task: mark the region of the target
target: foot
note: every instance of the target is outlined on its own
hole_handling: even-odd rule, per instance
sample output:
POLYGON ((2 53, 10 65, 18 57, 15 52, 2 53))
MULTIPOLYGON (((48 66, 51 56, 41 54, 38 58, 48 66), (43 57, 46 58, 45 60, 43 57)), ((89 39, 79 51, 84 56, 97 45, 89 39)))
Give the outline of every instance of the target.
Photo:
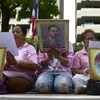
POLYGON ((1 84, 0 87, 0 94, 6 94, 7 93, 6 86, 3 84, 1 84))
POLYGON ((79 94, 85 94, 86 92, 86 88, 82 86, 78 87, 77 86, 76 93, 79 94))

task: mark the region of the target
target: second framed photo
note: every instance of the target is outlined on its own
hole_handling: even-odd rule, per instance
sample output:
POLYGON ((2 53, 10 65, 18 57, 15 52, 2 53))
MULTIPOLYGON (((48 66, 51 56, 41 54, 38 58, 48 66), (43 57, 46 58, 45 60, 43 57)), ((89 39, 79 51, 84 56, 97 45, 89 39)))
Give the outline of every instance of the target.
POLYGON ((90 67, 89 65, 90 69, 90 78, 96 80, 100 80, 100 48, 90 48, 89 51, 89 63, 90 67))
POLYGON ((89 69, 90 73, 90 78, 96 80, 100 80, 100 41, 89 41, 89 53, 88 51, 89 55, 89 68, 90 70, 89 69))
POLYGON ((67 52, 69 47, 69 20, 51 20, 53 19, 49 20, 51 19, 46 20, 48 19, 43 20, 45 19, 41 20, 43 19, 39 19, 37 20, 36 21, 36 30, 38 35, 39 43, 39 47, 42 53, 43 52, 48 52, 46 51, 50 48, 58 48, 62 50, 62 52, 67 52))
POLYGON ((2 79, 4 66, 4 59, 5 61, 4 57, 5 59, 6 47, 0 47, 0 79, 2 79))

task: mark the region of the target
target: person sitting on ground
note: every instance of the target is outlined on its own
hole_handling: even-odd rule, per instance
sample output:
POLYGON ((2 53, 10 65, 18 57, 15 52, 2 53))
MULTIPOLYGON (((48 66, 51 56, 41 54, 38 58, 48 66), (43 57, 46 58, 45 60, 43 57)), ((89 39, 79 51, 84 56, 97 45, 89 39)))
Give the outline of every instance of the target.
POLYGON ((27 92, 31 90, 33 85, 33 78, 35 70, 36 70, 40 67, 38 67, 37 54, 35 48, 26 42, 25 41, 25 40, 27 33, 26 29, 23 27, 18 25, 13 28, 13 33, 15 40, 18 50, 19 55, 18 56, 14 56, 8 51, 7 50, 6 58, 6 62, 4 68, 3 74, 4 74, 3 80, 0 80, 0 84, 1 82, 0 86, 2 90, 0 90, 2 94, 3 93, 7 93, 5 92, 12 93, 23 93, 27 92), (4 85, 3 83, 4 81, 4 85), (6 90, 7 88, 7 92, 6 90))
POLYGON ((73 77, 73 82, 75 87, 75 91, 77 94, 86 93, 86 89, 87 81, 88 81, 90 77, 89 76, 89 59, 88 61, 89 57, 88 59, 89 54, 88 56, 89 45, 89 41, 94 41, 95 39, 95 34, 93 30, 89 29, 86 30, 82 33, 84 46, 82 50, 76 52, 74 56, 73 65, 72 70, 75 75, 73 77))
POLYGON ((69 51, 64 53, 62 53, 62 51, 58 48, 50 48, 47 53, 43 53, 39 52, 38 59, 41 66, 42 72, 38 77, 36 81, 35 87, 35 91, 38 93, 55 93, 53 92, 60 93, 73 93, 74 90, 73 85, 72 76, 71 69, 73 58, 73 54, 74 54, 72 45, 69 41, 69 51))

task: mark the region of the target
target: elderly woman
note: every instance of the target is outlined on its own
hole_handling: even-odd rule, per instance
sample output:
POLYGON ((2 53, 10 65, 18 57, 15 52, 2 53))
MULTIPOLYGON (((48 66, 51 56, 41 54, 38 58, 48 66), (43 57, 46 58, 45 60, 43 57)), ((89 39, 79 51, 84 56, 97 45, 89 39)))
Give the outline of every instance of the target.
POLYGON ((88 58, 89 54, 88 56, 89 45, 89 41, 94 41, 95 39, 95 34, 93 30, 88 29, 86 30, 82 33, 83 37, 83 41, 84 45, 83 49, 75 53, 74 59, 73 62, 73 66, 72 70, 75 75, 73 76, 73 80, 75 88, 75 92, 79 94, 84 93, 86 92, 86 88, 87 82, 89 78, 89 63, 88 58))
MULTIPOLYGON (((7 92, 10 93, 24 93, 32 89, 33 76, 35 71, 36 70, 38 69, 37 54, 35 48, 29 44, 24 41, 26 37, 27 34, 26 29, 21 26, 15 26, 13 29, 13 33, 15 40, 18 50, 19 55, 14 57, 8 50, 6 57, 6 63, 4 67, 5 68, 4 72, 3 70, 4 78, 2 81, 5 83, 3 84, 1 84, 0 87, 2 92, 0 93, 6 93, 6 90, 4 89, 7 89, 7 92)), ((2 83, 1 80, 0 83, 2 83)))

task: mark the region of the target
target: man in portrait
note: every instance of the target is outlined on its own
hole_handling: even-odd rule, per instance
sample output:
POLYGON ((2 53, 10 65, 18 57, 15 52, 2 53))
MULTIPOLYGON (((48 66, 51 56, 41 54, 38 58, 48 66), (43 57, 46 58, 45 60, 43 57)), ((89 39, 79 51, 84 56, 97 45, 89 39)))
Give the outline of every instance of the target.
POLYGON ((44 40, 43 38, 43 48, 51 48, 55 47, 56 48, 60 48, 64 47, 64 42, 63 44, 62 40, 59 39, 58 41, 59 29, 60 28, 55 25, 50 25, 48 28, 48 38, 47 36, 44 40))

